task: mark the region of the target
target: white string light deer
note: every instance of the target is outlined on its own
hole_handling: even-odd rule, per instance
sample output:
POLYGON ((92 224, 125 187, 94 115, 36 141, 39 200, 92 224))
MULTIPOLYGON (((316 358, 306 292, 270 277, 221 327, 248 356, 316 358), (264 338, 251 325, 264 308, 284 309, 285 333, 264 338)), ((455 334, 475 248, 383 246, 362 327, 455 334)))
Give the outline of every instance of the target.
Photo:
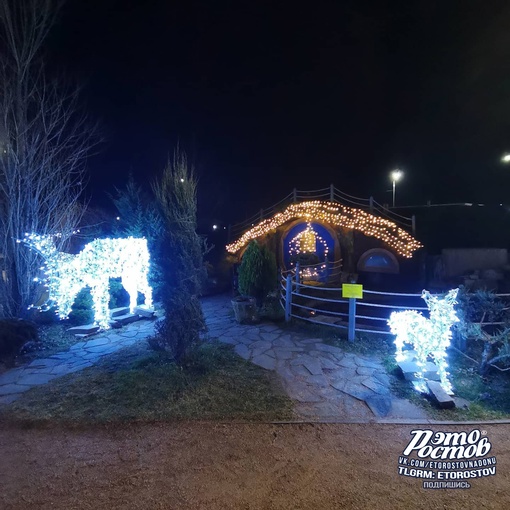
POLYGON ((424 289, 422 296, 428 306, 430 318, 428 319, 416 310, 409 310, 391 313, 388 324, 392 333, 396 335, 395 343, 396 347, 396 360, 402 362, 405 358, 403 351, 404 344, 411 344, 416 352, 417 364, 419 368, 417 375, 417 385, 420 391, 426 391, 425 376, 426 361, 429 356, 433 358, 438 370, 441 385, 447 393, 452 393, 452 386, 448 378, 446 355, 446 350, 449 346, 452 334, 451 329, 452 324, 459 321, 454 308, 457 303, 456 299, 459 289, 449 290, 446 296, 442 299, 432 295, 424 289))
POLYGON ((108 305, 110 297, 109 292, 109 278, 120 278, 123 286, 130 296, 130 310, 132 314, 137 304, 138 291, 145 296, 145 307, 152 307, 152 290, 148 282, 150 259, 146 238, 115 238, 97 239, 89 243, 76 255, 60 252, 55 247, 52 236, 43 236, 35 234, 26 234, 22 242, 42 255, 45 264, 41 269, 44 273, 44 278, 34 278, 43 284, 49 292, 48 302, 56 303, 58 316, 63 319, 68 317, 75 299, 81 289, 88 286, 91 290, 94 310, 94 322, 102 328, 108 329, 110 319, 108 305))

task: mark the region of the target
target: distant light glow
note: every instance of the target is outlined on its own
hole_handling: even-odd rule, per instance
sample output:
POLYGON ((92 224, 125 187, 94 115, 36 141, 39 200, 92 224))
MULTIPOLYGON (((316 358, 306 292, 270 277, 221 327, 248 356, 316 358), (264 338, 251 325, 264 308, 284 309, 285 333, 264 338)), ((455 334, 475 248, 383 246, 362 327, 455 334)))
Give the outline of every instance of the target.
POLYGON ((501 161, 504 163, 509 163, 510 161, 510 154, 508 153, 506 153, 502 156, 501 161))
MULTIPOLYGON (((130 311, 133 312, 137 304, 137 292, 144 294, 146 307, 152 307, 152 289, 148 282, 150 259, 146 238, 116 238, 97 239, 85 245, 82 251, 75 255, 59 252, 54 245, 52 236, 45 236, 27 233, 22 242, 41 254, 45 261, 43 268, 44 278, 37 278, 49 291, 49 301, 57 304, 57 314, 62 319, 67 318, 78 293, 83 288, 89 286, 93 300, 94 322, 104 329, 109 329, 109 279, 120 277, 123 286, 130 296, 130 311)), ((48 309, 50 305, 46 304, 44 308, 48 309)))
POLYGON ((397 182, 402 179, 403 175, 404 175, 402 171, 397 169, 391 172, 391 177, 392 181, 397 182))
POLYGON ((396 347, 396 362, 405 360, 403 350, 404 344, 410 344, 416 352, 417 364, 420 370, 417 374, 419 391, 426 391, 426 383, 424 375, 427 360, 429 356, 433 358, 438 370, 441 385, 447 393, 452 394, 452 386, 448 378, 446 355, 446 350, 450 344, 452 334, 451 329, 452 324, 459 321, 454 307, 457 303, 456 299, 459 289, 453 289, 448 292, 445 298, 441 299, 436 296, 432 296, 428 291, 424 290, 422 296, 426 303, 430 313, 430 319, 425 318, 421 313, 415 310, 409 310, 392 313, 388 321, 391 332, 396 335, 395 343, 396 347))
POLYGON ((213 230, 217 230, 218 229, 218 225, 214 224, 212 227, 213 230))

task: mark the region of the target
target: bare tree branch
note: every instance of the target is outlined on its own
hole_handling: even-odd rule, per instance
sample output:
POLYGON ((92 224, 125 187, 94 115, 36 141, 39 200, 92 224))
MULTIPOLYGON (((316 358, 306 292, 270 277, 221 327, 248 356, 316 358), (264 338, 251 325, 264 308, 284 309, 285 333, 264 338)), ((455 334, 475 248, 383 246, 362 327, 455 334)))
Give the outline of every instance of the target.
POLYGON ((43 43, 56 19, 62 2, 58 0, 1 0, 0 5, 0 38, 3 43, 0 70, 0 252, 3 256, 4 278, 0 278, 0 294, 3 298, 3 313, 10 316, 19 315, 32 303, 35 290, 33 279, 40 265, 38 256, 20 247, 16 241, 29 231, 41 234, 62 234, 57 240, 60 249, 78 225, 83 211, 81 196, 86 182, 85 161, 99 139, 97 127, 93 125, 79 107, 78 88, 67 86, 62 79, 48 80, 41 52, 43 43))

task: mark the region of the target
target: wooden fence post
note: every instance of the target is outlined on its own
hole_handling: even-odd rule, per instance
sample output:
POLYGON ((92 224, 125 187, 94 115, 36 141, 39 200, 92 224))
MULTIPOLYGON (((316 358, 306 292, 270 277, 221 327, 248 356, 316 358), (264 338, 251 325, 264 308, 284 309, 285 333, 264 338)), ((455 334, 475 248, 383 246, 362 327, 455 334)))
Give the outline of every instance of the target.
POLYGON ((354 342, 355 336, 355 330, 356 308, 356 299, 354 298, 349 298, 349 311, 348 334, 348 338, 349 342, 354 342))
POLYGON ((300 293, 300 289, 299 284, 301 283, 300 272, 300 264, 298 261, 296 264, 295 275, 296 289, 296 293, 299 294, 300 293))
POLYGON ((373 213, 374 205, 374 200, 372 196, 370 196, 369 199, 369 209, 371 213, 373 213))
POLYGON ((297 190, 295 187, 293 190, 293 203, 297 203, 297 190))
POLYGON ((330 186, 330 201, 333 202, 334 202, 334 186, 332 183, 330 186))
POLYGON ((286 282, 286 289, 285 312, 285 322, 289 322, 291 318, 292 295, 292 276, 290 273, 287 275, 286 282))
POLYGON ((412 233, 414 237, 416 234, 416 220, 415 215, 412 215, 412 219, 411 217, 412 223, 412 233))

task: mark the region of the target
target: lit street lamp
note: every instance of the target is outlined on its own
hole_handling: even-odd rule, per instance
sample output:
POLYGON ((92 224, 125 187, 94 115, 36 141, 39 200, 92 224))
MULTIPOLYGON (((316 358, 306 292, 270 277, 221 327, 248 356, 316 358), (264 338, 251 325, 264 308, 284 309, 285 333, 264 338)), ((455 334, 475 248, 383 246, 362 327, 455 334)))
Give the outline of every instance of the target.
POLYGON ((395 206, 396 184, 403 176, 403 172, 402 171, 397 169, 391 172, 392 185, 393 197, 393 209, 395 206))

